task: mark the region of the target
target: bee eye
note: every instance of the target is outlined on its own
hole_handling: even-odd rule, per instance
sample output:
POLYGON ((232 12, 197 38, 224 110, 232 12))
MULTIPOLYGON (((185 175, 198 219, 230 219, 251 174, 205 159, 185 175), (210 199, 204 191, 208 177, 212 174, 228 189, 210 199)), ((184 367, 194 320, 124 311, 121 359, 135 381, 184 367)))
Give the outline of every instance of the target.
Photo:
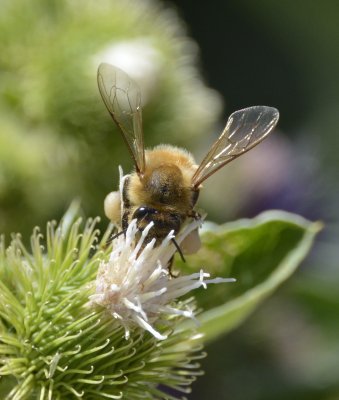
POLYGON ((157 212, 155 209, 148 207, 138 207, 140 208, 136 209, 134 213, 132 218, 135 219, 140 220, 144 218, 148 215, 152 215, 156 213, 157 212))

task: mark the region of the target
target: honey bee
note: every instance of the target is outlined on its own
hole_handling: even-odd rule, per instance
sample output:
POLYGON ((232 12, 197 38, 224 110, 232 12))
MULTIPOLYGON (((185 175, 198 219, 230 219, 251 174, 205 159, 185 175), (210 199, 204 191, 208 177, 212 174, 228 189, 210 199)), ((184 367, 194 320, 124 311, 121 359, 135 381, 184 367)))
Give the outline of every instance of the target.
MULTIPOLYGON (((119 192, 112 192, 105 198, 105 215, 122 230, 118 233, 125 232, 131 220, 136 219, 140 233, 152 220, 153 224, 145 241, 155 238, 158 246, 171 230, 176 236, 187 219, 199 219, 200 215, 195 209, 202 183, 223 166, 248 151, 262 141, 273 129, 279 120, 279 113, 277 109, 265 106, 255 106, 236 111, 230 116, 222 133, 212 146, 201 163, 197 165, 192 155, 186 150, 170 145, 160 145, 150 150, 145 150, 142 122, 141 94, 137 84, 122 70, 114 66, 104 63, 99 65, 97 78, 100 93, 109 113, 120 130, 135 165, 135 170, 124 178, 119 192)), ((173 243, 180 254, 195 252, 199 246, 197 231, 191 238, 180 248, 174 239, 173 243)))

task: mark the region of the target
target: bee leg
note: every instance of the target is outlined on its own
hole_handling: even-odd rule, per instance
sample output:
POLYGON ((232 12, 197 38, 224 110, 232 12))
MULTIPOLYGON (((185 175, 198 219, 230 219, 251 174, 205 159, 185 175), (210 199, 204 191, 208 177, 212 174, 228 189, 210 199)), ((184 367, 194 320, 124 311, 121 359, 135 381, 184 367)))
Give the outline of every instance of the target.
POLYGON ((179 272, 175 273, 173 273, 172 268, 174 258, 174 254, 171 259, 169 261, 167 266, 169 274, 171 278, 177 278, 179 276, 179 272))
POLYGON ((119 224, 121 217, 121 208, 120 193, 117 191, 113 191, 106 196, 104 203, 104 207, 105 215, 115 224, 119 224))
POLYGON ((174 245, 176 248, 183 262, 186 262, 185 258, 180 247, 174 238, 171 239, 171 240, 174 245))
POLYGON ((191 218, 195 220, 197 220, 201 219, 201 215, 196 211, 194 210, 192 210, 187 213, 187 217, 191 218))
POLYGON ((107 241, 107 244, 111 243, 114 240, 121 235, 126 233, 126 230, 121 230, 123 231, 118 232, 110 237, 107 241))

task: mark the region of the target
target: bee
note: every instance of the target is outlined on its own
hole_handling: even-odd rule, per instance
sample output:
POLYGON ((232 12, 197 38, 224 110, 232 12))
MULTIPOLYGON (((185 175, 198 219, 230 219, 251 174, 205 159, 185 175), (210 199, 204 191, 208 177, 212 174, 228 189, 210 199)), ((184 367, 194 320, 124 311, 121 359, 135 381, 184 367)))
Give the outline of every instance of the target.
MULTIPOLYGON (((135 170, 124 178, 119 192, 112 192, 105 198, 105 215, 122 230, 117 234, 125 232, 130 222, 136 218, 138 228, 141 233, 149 223, 154 222, 146 238, 146 243, 154 237, 158 246, 171 230, 177 235, 184 223, 190 219, 199 219, 200 215, 195 208, 203 182, 222 167, 251 149, 268 136, 278 122, 279 114, 277 109, 265 106, 256 106, 243 109, 231 114, 223 131, 207 153, 201 163, 197 165, 192 155, 186 150, 170 145, 160 145, 150 150, 145 150, 142 123, 141 93, 137 84, 122 70, 114 66, 104 63, 99 65, 97 77, 99 90, 107 109, 120 131, 134 162, 135 170)), ((197 230, 181 247, 173 239, 173 243, 181 256, 194 252, 200 247, 197 230)))

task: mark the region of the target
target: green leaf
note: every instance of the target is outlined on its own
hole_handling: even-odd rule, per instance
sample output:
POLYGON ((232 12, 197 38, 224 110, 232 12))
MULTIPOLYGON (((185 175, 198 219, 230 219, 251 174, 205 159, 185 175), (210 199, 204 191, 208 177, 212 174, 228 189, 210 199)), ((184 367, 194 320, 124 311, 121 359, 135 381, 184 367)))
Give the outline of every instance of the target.
POLYGON ((187 266, 178 261, 181 270, 194 269, 202 269, 211 273, 211 276, 234 277, 237 281, 233 283, 222 285, 209 286, 207 292, 202 289, 197 292, 197 298, 201 307, 206 311, 200 314, 201 330, 205 335, 207 340, 211 340, 233 329, 238 325, 269 295, 294 272, 310 250, 315 237, 322 227, 321 223, 317 222, 313 223, 293 214, 280 211, 268 211, 251 220, 242 220, 220 226, 210 225, 202 233, 203 248, 195 255, 188 258, 187 266))

